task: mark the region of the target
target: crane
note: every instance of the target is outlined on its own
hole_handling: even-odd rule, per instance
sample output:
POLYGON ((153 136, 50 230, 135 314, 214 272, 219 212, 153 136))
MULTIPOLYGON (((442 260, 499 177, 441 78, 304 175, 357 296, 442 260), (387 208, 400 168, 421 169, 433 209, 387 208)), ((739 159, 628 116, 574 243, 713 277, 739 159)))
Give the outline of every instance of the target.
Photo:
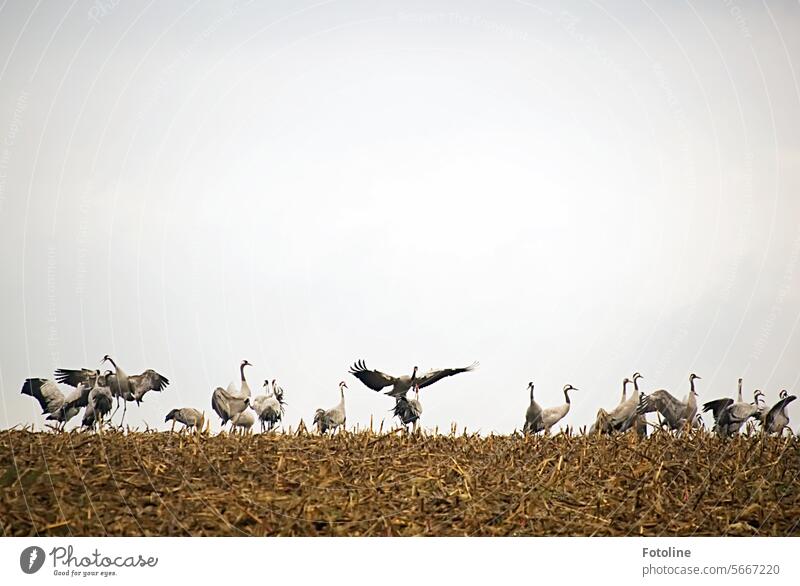
POLYGON ((397 397, 394 409, 392 410, 394 415, 400 419, 404 427, 408 428, 408 425, 413 425, 413 430, 415 431, 420 417, 422 413, 422 406, 419 400, 419 387, 415 384, 414 391, 415 397, 409 400, 407 396, 397 397))
POLYGON ((465 372, 469 372, 480 366, 477 361, 466 367, 458 368, 449 368, 437 370, 431 370, 422 375, 418 376, 418 367, 414 365, 412 375, 391 376, 376 370, 369 370, 364 361, 360 360, 353 364, 348 372, 360 380, 364 385, 373 390, 379 392, 386 387, 392 387, 385 393, 394 397, 405 397, 407 392, 416 385, 420 388, 427 387, 444 378, 465 372))
POLYGON ((707 402, 703 406, 703 412, 712 411, 715 422, 714 429, 720 437, 730 437, 738 432, 743 424, 751 418, 759 418, 762 412, 758 404, 759 399, 764 394, 757 388, 754 392, 754 403, 747 403, 743 401, 735 401, 730 398, 723 398, 707 402))
POLYGON ((787 389, 782 389, 779 395, 779 401, 768 410, 761 415, 760 419, 763 431, 768 434, 782 434, 785 429, 789 429, 789 417, 786 411, 789 404, 796 399, 796 395, 789 395, 787 389))
POLYGON ((534 433, 540 429, 542 424, 542 415, 543 411, 534 398, 534 384, 532 381, 528 383, 529 397, 529 405, 526 411, 525 422, 523 428, 523 433, 527 434, 534 433))
POLYGON ((93 427, 97 425, 98 432, 102 434, 102 430, 105 417, 111 410, 114 405, 114 399, 111 388, 100 382, 100 373, 97 371, 94 384, 88 395, 88 403, 86 407, 84 418, 84 426, 89 427, 93 427))
POLYGON ((344 389, 348 388, 345 381, 339 382, 340 397, 340 401, 337 406, 329 409, 318 409, 316 410, 313 422, 317 427, 320 434, 324 434, 329 430, 334 431, 345 427, 346 423, 345 401, 344 394, 344 389))
MULTIPOLYGON (((639 393, 636 387, 633 394, 630 398, 626 396, 626 386, 632 382, 628 377, 623 379, 623 400, 612 411, 608 412, 604 409, 599 409, 596 418, 595 422, 590 429, 590 433, 600 433, 609 434, 615 432, 624 432, 631 428, 636 421, 639 399, 639 393)), ((641 374, 636 377, 641 379, 641 374)))
POLYGON ((244 370, 246 366, 253 366, 248 360, 243 360, 240 365, 241 388, 237 389, 235 383, 231 382, 226 390, 221 387, 217 387, 212 394, 212 408, 222 420, 223 427, 236 416, 246 410, 250 405, 250 389, 246 379, 244 370))
POLYGON ((238 429, 242 435, 249 434, 252 428, 255 423, 256 417, 252 409, 247 409, 235 415, 231 419, 233 433, 238 429))
POLYGON ((543 409, 539 421, 539 425, 532 429, 533 433, 543 431, 548 435, 552 427, 566 416, 570 409, 571 401, 570 403, 569 390, 580 390, 568 384, 563 387, 563 391, 565 398, 565 403, 559 406, 543 409))
MULTIPOLYGON (((117 407, 111 417, 115 414, 119 406, 119 401, 123 399, 123 413, 120 425, 124 422, 128 402, 136 402, 138 406, 149 391, 163 391, 169 384, 169 379, 152 369, 148 369, 137 375, 129 375, 119 367, 115 361, 109 355, 105 355, 100 363, 110 363, 115 369, 114 373, 106 371, 103 376, 103 385, 109 387, 117 403, 117 407)), ((96 370, 84 369, 56 369, 56 381, 75 387, 82 382, 92 382, 96 370)))
POLYGON ((180 423, 184 425, 184 429, 194 428, 198 432, 202 431, 205 419, 204 414, 200 411, 196 409, 188 407, 172 409, 166 416, 164 422, 173 421, 171 431, 174 431, 175 423, 180 423))
POLYGON ((257 415, 261 425, 262 433, 266 428, 269 432, 282 418, 284 412, 283 389, 276 385, 276 381, 273 378, 271 393, 269 380, 265 380, 263 387, 267 390, 266 394, 260 395, 254 398, 252 406, 257 415))
POLYGON ((689 377, 690 389, 685 401, 680 401, 665 389, 659 389, 647 395, 641 394, 639 412, 642 415, 653 412, 658 412, 664 419, 671 430, 679 430, 693 425, 697 412, 697 394, 695 388, 695 381, 702 378, 692 372, 689 377))
POLYGON ((42 409, 42 414, 47 415, 46 420, 57 422, 56 429, 62 430, 68 421, 79 413, 80 408, 74 405, 65 406, 67 399, 73 399, 75 391, 65 396, 54 381, 42 378, 29 378, 23 383, 21 394, 31 396, 37 400, 42 409))

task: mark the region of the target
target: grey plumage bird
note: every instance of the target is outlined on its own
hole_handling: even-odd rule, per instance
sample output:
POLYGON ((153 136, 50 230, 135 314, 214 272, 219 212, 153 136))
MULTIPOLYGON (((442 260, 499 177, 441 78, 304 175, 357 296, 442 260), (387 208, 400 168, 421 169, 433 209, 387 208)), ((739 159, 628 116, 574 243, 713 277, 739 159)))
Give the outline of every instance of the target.
MULTIPOLYGON (((621 433, 625 432, 636 424, 639 406, 639 392, 635 385, 634 393, 628 398, 626 394, 626 388, 632 381, 626 377, 623 380, 623 391, 622 400, 612 411, 608 412, 602 408, 598 411, 595 423, 591 426, 590 433, 612 434, 616 432, 621 433)), ((636 372, 637 378, 642 378, 636 372)))
POLYGON ((269 381, 265 380, 263 386, 267 391, 267 393, 256 397, 251 404, 256 414, 261 425, 261 431, 271 431, 281 420, 284 414, 284 392, 282 388, 277 385, 275 380, 273 379, 270 391, 270 386, 269 381))
POLYGON ((406 396, 396 398, 396 402, 392 411, 395 417, 397 417, 406 428, 411 424, 416 431, 416 427, 422 413, 422 406, 419 400, 419 387, 415 385, 414 390, 415 397, 410 399, 406 396))
POLYGON ((256 415, 252 409, 247 409, 231 417, 232 429, 234 433, 238 430, 240 434, 249 434, 256 420, 256 415))
MULTIPOLYGON (((610 424, 610 413, 603 408, 600 408, 597 413, 595 421, 589 429, 589 434, 599 433, 602 434, 609 434, 613 431, 610 424)), ((617 408, 627 401, 627 385, 632 382, 626 376, 622 382, 622 391, 620 400, 617 406, 617 408)))
POLYGON ((392 376, 376 370, 369 370, 364 361, 360 360, 353 364, 349 372, 369 388, 378 392, 387 387, 392 387, 385 393, 394 397, 405 397, 407 392, 416 385, 423 388, 450 376, 465 372, 470 372, 479 366, 478 362, 462 368, 449 368, 437 370, 431 370, 424 374, 418 376, 418 367, 414 367, 411 375, 392 376))
POLYGON ((781 435, 785 429, 789 429, 789 417, 786 411, 789 404, 797 398, 795 395, 789 395, 786 389, 780 391, 778 402, 773 405, 769 410, 762 412, 760 419, 764 433, 781 435))
POLYGON ((561 405, 554 407, 542 409, 538 419, 539 421, 538 425, 534 425, 530 431, 536 433, 543 430, 547 435, 550 432, 551 428, 566 416, 570 410, 571 402, 569 396, 569 391, 578 389, 569 384, 564 386, 563 391, 565 398, 565 403, 561 405))
POLYGON ((253 366, 247 360, 243 360, 240 365, 241 388, 237 389, 235 383, 230 383, 227 389, 218 386, 212 393, 212 407, 214 411, 221 418, 223 427, 235 417, 247 409, 250 405, 251 392, 245 376, 245 366, 253 366))
POLYGON ((754 403, 747 403, 743 401, 735 401, 730 398, 723 398, 707 402, 703 406, 703 412, 712 412, 715 421, 714 430, 720 437, 730 437, 736 434, 747 421, 752 418, 759 418, 762 412, 762 410, 758 404, 759 398, 764 396, 760 390, 756 389, 754 393, 754 403))
POLYGON ((339 383, 340 397, 340 401, 337 406, 329 409, 317 409, 313 421, 321 435, 329 431, 334 431, 346 427, 346 418, 344 389, 348 388, 344 380, 339 383))
MULTIPOLYGON (((127 402, 136 402, 138 406, 143 400, 145 395, 151 391, 162 392, 169 384, 169 379, 152 369, 148 369, 137 375, 128 375, 110 356, 105 355, 101 362, 104 363, 108 362, 115 368, 114 372, 107 371, 103 374, 101 382, 103 386, 109 387, 116 402, 116 408, 112 416, 116 415, 121 400, 123 404, 123 414, 119 425, 123 424, 127 408, 127 402)), ((81 382, 93 385, 95 370, 83 368, 84 369, 56 369, 56 380, 77 388, 81 382)))
POLYGON ((535 433, 542 427, 542 407, 535 401, 534 394, 534 389, 535 387, 533 382, 528 382, 529 398, 529 405, 526 411, 525 420, 523 427, 523 433, 528 434, 535 433))
MULTIPOLYGON (((647 424, 646 417, 642 414, 637 414, 633 422, 633 426, 638 436, 642 438, 647 437, 647 424)), ((634 386, 634 392, 638 394, 641 399, 641 396, 638 385, 638 379, 644 378, 639 372, 635 372, 632 376, 631 381, 634 386)))
POLYGON ((113 407, 114 403, 114 398, 110 387, 103 385, 100 380, 100 374, 98 370, 94 385, 90 391, 88 397, 88 403, 86 409, 86 413, 84 417, 86 427, 93 427, 97 426, 98 431, 102 434, 102 428, 106 417, 113 407), (90 425, 86 425, 87 421, 90 425))
POLYGON ((646 395, 642 394, 640 400, 639 414, 657 412, 663 417, 669 429, 677 431, 693 425, 697 412, 697 394, 695 388, 695 380, 700 380, 700 377, 693 373, 689 376, 690 388, 686 401, 680 401, 665 389, 658 390, 646 395))
POLYGON ((52 380, 40 378, 30 378, 26 379, 22 387, 21 394, 30 396, 36 399, 42 409, 42 414, 47 415, 46 420, 57 422, 57 429, 63 429, 67 422, 79 413, 79 407, 72 405, 65 406, 67 398, 74 399, 71 393, 66 397, 58 387, 58 385, 52 380))
POLYGON ((184 429, 188 429, 193 428, 198 431, 202 431, 205 420, 204 414, 200 411, 194 408, 184 407, 186 408, 173 409, 166 415, 165 422, 172 421, 172 431, 176 423, 180 423, 184 425, 184 429))

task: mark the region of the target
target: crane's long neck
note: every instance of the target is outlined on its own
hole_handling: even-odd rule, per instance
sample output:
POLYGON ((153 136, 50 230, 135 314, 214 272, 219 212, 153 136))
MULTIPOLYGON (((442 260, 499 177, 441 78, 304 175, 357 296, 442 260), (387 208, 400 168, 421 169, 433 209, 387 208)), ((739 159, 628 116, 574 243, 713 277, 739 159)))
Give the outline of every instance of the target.
POLYGON ((739 404, 744 402, 742 392, 742 379, 739 379, 738 386, 738 400, 739 404))
POLYGON ((565 389, 564 392, 566 404, 569 405, 570 403, 569 393, 569 389, 565 389))
POLYGON ((115 372, 118 378, 123 378, 128 377, 110 356, 108 360, 112 365, 115 369, 115 372))
POLYGON ((696 410, 697 403, 696 398, 696 394, 694 390, 694 386, 692 383, 692 387, 687 400, 687 404, 688 408, 692 410, 696 410))
POLYGON ((240 376, 241 380, 243 383, 247 381, 246 380, 244 369, 246 365, 245 364, 241 364, 240 367, 240 376))
POLYGON ((625 403, 627 396, 627 385, 630 381, 624 379, 623 384, 621 403, 625 403))
POLYGON ((343 387, 340 387, 340 401, 338 407, 340 410, 344 409, 345 403, 344 391, 343 387))

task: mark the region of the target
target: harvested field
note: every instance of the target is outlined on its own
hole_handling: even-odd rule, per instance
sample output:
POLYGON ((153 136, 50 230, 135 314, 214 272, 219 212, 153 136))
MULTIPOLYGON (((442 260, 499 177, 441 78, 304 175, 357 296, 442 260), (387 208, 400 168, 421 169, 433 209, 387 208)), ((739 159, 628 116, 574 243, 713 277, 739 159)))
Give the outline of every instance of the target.
POLYGON ((556 436, 552 437, 420 435, 345 433, 329 439, 313 435, 193 436, 165 433, 62 434, 0 431, 0 527, 4 536, 55 535, 232 535, 467 535, 490 536, 525 535, 800 535, 800 454, 797 438, 741 437, 725 441, 705 433, 683 438, 657 433, 643 442, 631 437, 556 436))

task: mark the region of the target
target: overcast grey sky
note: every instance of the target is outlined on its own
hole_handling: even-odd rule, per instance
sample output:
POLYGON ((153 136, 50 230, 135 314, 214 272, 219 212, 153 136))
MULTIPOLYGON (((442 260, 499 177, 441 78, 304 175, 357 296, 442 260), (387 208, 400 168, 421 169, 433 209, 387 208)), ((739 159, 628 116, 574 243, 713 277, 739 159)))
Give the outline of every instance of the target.
POLYGON ((560 404, 565 382, 580 388, 565 424, 588 425, 599 407, 615 406, 623 377, 641 370, 645 390, 664 387, 683 397, 694 370, 701 401, 732 394, 739 376, 774 400, 782 387, 798 391, 800 285, 800 7, 797 2, 554 2, 537 1, 301 2, 30 2, 10 0, 0 7, 0 386, 0 426, 42 421, 36 403, 18 392, 26 376, 51 376, 55 367, 96 367, 107 352, 130 374, 152 367, 170 378, 168 390, 129 412, 132 425, 161 424, 169 408, 192 405, 210 413, 210 391, 237 378, 240 359, 251 360, 250 385, 275 377, 286 390, 288 425, 338 402, 337 382, 348 381, 348 425, 386 418, 393 401, 369 390, 346 372, 356 358, 391 374, 481 362, 480 369, 422 390, 424 425, 507 433, 522 425, 530 379, 543 406, 560 404))

